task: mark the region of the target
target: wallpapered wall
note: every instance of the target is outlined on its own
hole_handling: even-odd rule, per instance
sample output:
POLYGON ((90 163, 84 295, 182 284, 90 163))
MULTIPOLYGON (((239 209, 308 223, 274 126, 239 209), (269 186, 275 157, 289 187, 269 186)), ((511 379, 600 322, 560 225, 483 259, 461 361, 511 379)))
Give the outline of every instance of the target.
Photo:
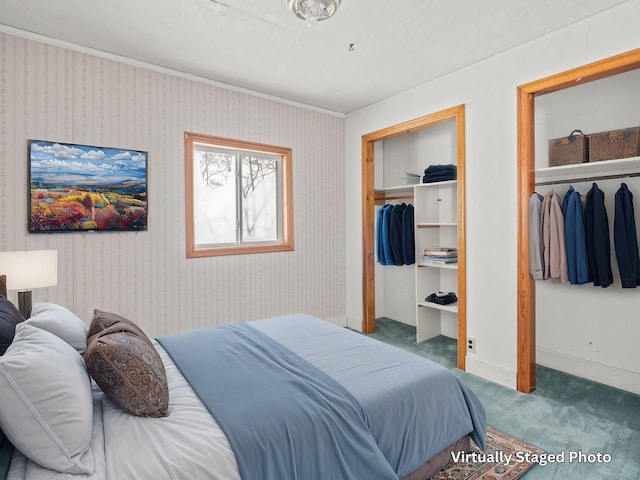
POLYGON ((339 322, 345 311, 344 118, 221 88, 215 85, 65 49, 0 32, 0 250, 58 249, 59 255, 58 287, 34 291, 34 301, 50 301, 67 306, 88 322, 95 307, 123 314, 156 336, 202 326, 302 311, 339 322), (185 258, 184 185, 184 131, 203 133, 293 148, 295 251, 289 252, 196 259, 185 258), (148 150, 149 228, 148 232, 109 233, 27 234, 27 138, 148 150))

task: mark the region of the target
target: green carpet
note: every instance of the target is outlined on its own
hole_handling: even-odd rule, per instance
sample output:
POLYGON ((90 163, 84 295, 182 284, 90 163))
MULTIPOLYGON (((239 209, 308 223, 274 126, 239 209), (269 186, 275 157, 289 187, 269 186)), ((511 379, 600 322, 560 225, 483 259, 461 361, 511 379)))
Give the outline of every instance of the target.
POLYGON ((537 368, 537 390, 531 394, 524 394, 456 369, 456 340, 441 336, 418 344, 415 340, 415 328, 386 318, 376 319, 377 330, 373 337, 423 356, 441 364, 450 369, 466 384, 474 390, 486 407, 488 424, 515 437, 541 448, 550 454, 564 455, 564 461, 549 462, 544 466, 536 464, 522 479, 597 480, 640 480, 640 396, 541 366, 537 368))

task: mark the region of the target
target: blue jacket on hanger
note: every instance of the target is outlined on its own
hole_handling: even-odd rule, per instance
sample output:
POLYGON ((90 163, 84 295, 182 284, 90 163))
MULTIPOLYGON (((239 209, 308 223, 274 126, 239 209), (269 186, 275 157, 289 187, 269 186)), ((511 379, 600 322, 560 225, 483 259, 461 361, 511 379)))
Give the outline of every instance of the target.
POLYGON ((640 260, 638 252, 637 237, 633 203, 633 195, 625 183, 622 183, 615 195, 614 230, 614 241, 616 256, 621 278, 622 288, 635 288, 640 282, 640 260))
POLYGON ((377 249, 378 262, 382 265, 386 265, 393 264, 392 257, 391 247, 389 243, 390 215, 390 211, 394 206, 387 204, 379 209, 377 219, 377 249))
POLYGON ((402 235, 403 231, 402 226, 402 219, 403 213, 407 206, 404 202, 398 205, 394 205, 391 210, 389 237, 392 255, 392 262, 388 262, 388 264, 393 264, 397 266, 400 266, 404 264, 403 253, 403 242, 402 235))
POLYGON ((376 226, 376 258, 379 263, 383 265, 386 263, 384 253, 382 242, 382 223, 385 205, 379 209, 377 213, 376 226))
POLYGON ((604 193, 599 188, 595 182, 590 190, 587 194, 584 219, 585 227, 587 255, 590 275, 593 281, 595 286, 602 286, 604 289, 613 283, 613 279, 610 261, 610 242, 608 220, 604 202, 604 193))
POLYGON ((571 284, 583 284, 589 282, 589 268, 586 245, 586 239, 581 199, 579 193, 570 187, 565 195, 563 203, 563 210, 565 221, 565 240, 569 278, 571 284))
POLYGON ((414 221, 414 206, 408 203, 402 214, 402 244, 403 264, 410 265, 415 263, 415 244, 414 221))
POLYGON ((382 265, 409 265, 415 263, 414 207, 410 204, 403 203, 399 205, 387 204, 378 209, 376 227, 376 254, 378 262, 382 265))

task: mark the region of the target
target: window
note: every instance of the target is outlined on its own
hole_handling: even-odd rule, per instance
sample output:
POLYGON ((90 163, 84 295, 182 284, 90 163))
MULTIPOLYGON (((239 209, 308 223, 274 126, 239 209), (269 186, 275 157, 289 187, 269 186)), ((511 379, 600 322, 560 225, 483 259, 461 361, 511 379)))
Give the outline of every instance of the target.
POLYGON ((255 253, 293 250, 293 219, 291 157, 291 149, 197 134, 185 133, 185 174, 187 241, 187 257, 197 257, 255 253))

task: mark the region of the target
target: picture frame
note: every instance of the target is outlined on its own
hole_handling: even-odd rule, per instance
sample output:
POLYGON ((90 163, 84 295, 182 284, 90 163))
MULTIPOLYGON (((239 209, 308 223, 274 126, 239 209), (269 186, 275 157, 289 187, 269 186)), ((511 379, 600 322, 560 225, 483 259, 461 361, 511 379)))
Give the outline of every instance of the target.
POLYGON ((145 231, 148 227, 148 180, 147 171, 148 151, 114 147, 103 147, 81 144, 29 139, 28 144, 28 233, 130 231, 145 231))

